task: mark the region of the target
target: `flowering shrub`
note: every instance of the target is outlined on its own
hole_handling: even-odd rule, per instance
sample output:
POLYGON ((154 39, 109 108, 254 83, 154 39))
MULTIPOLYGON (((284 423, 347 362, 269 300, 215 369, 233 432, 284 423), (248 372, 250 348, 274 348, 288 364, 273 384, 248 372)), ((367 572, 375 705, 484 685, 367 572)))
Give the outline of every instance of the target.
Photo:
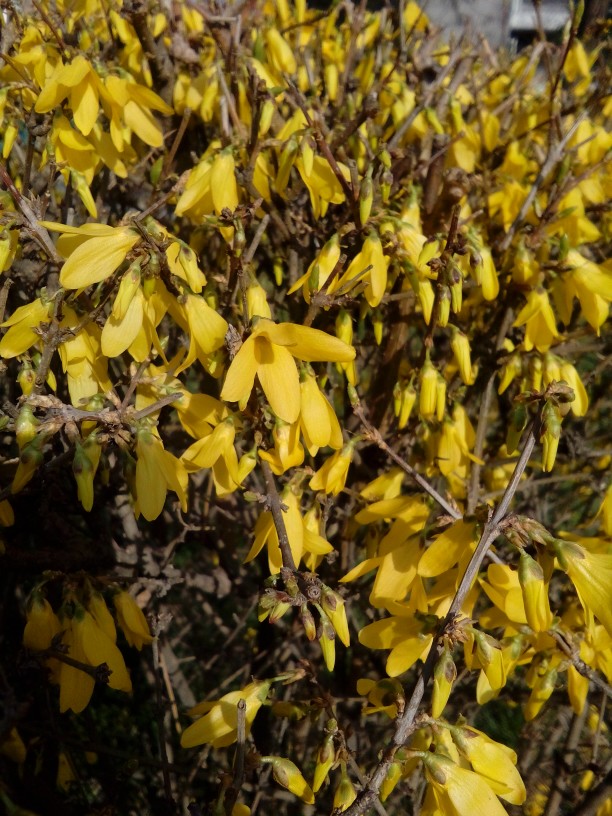
POLYGON ((0 70, 0 301, 2 381, 0 510, 4 617, 0 796, 8 812, 216 813, 328 813, 504 814, 507 805, 550 816, 604 796, 605 701, 612 681, 612 487, 608 486, 606 322, 612 291, 610 260, 609 67, 577 37, 582 7, 577 6, 558 47, 541 39, 516 58, 465 39, 444 44, 414 1, 373 13, 346 1, 321 12, 280 0, 235 6, 42 0, 30 16, 9 2, 4 13, 0 70))

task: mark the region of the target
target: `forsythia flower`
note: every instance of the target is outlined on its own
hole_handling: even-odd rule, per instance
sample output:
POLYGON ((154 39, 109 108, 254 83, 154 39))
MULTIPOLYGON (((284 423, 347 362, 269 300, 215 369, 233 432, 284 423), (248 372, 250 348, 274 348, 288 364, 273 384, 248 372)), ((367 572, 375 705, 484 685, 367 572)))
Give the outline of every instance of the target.
POLYGON ((612 638, 612 555, 601 553, 594 553, 574 542, 555 539, 553 546, 561 567, 566 572, 576 589, 578 596, 588 618, 595 615, 603 625, 608 633, 612 638))
POLYGON ((184 513, 187 508, 187 473, 181 461, 165 450, 161 441, 155 434, 143 428, 137 435, 136 451, 137 457, 135 486, 137 506, 144 518, 150 521, 158 517, 162 511, 168 488, 172 490, 179 496, 184 513))
POLYGON ((555 315, 550 304, 547 292, 543 288, 539 287, 529 293, 527 303, 519 313, 513 324, 514 327, 527 326, 524 339, 524 347, 528 351, 535 347, 540 351, 547 351, 553 340, 559 336, 557 331, 555 315))
POLYGON ((252 724, 259 709, 266 699, 271 685, 271 681, 254 681, 241 690, 228 693, 218 700, 203 702, 191 709, 189 713, 193 715, 204 715, 184 731, 181 737, 181 744, 184 749, 207 743, 212 744, 214 748, 230 746, 237 738, 237 730, 238 704, 241 699, 246 702, 245 723, 247 737, 250 732, 252 724))
POLYGON ((310 488, 314 490, 322 490, 326 493, 333 495, 338 495, 344 488, 352 459, 355 442, 351 442, 345 446, 342 450, 337 452, 328 458, 322 467, 314 474, 309 483, 310 488))
POLYGON ((309 362, 316 361, 348 362, 354 359, 356 350, 341 341, 319 330, 287 323, 276 324, 269 320, 260 318, 255 324, 252 332, 237 353, 229 368, 221 394, 222 400, 245 404, 250 395, 257 376, 271 407, 278 417, 289 423, 295 422, 299 415, 301 402, 299 376, 293 357, 309 362))
POLYGON ((442 754, 423 753, 419 752, 418 756, 424 761, 427 781, 434 787, 440 811, 455 816, 507 816, 506 812, 488 783, 483 777, 476 773, 460 766, 442 754))
POLYGON ((116 270, 125 259, 128 253, 140 239, 140 233, 128 227, 114 227, 96 223, 86 224, 80 227, 72 227, 57 223, 42 221, 41 225, 47 228, 64 234, 58 242, 58 251, 68 258, 60 272, 60 284, 66 289, 77 289, 86 287, 106 279, 116 270))
POLYGON ((124 634, 129 645, 135 647, 140 650, 144 644, 148 644, 153 641, 153 637, 150 632, 146 619, 142 611, 130 594, 124 591, 121 591, 113 596, 113 601, 117 614, 117 619, 120 627, 124 634))

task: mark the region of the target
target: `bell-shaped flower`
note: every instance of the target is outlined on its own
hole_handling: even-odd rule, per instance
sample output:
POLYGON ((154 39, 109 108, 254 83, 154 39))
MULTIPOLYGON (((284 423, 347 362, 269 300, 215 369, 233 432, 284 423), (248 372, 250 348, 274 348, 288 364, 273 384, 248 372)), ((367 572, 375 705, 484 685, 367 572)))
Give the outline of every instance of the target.
POLYGON ((271 685, 271 681, 253 681, 242 689, 228 693, 216 701, 207 701, 199 704, 192 708, 189 713, 196 716, 203 715, 194 723, 185 729, 181 737, 181 745, 184 749, 208 743, 216 748, 229 746, 237 740, 238 713, 238 702, 243 699, 246 705, 245 712, 245 727, 247 737, 257 713, 267 697, 271 685))
POLYGON ((391 677, 396 677, 409 669, 419 659, 424 660, 429 652, 433 638, 431 633, 426 633, 424 624, 412 615, 408 617, 394 615, 375 622, 364 627, 359 634, 360 643, 370 649, 391 649, 386 665, 387 674, 391 677))
POLYGON ((136 449, 137 460, 135 484, 137 509, 149 522, 159 516, 163 509, 166 495, 168 489, 174 491, 179 498, 183 511, 187 510, 187 500, 188 476, 185 468, 181 461, 165 450, 159 436, 144 427, 137 432, 136 449))
POLYGON ((555 539, 553 545, 556 554, 561 567, 567 574, 574 585, 588 620, 592 620, 594 614, 612 638, 612 604, 610 600, 612 596, 612 554, 591 552, 586 548, 575 542, 555 539))
POLYGON ((280 475, 290 468, 301 465, 304 460, 304 450, 299 439, 299 426, 298 422, 291 424, 286 423, 282 420, 277 419, 273 430, 274 448, 268 451, 259 450, 259 456, 270 464, 273 473, 280 475))
POLYGON ((371 231, 365 240, 362 249, 353 260, 339 281, 337 288, 340 289, 349 287, 353 288, 362 282, 366 282, 365 296, 368 303, 372 308, 379 305, 385 292, 387 281, 387 271, 390 259, 384 255, 380 238, 377 233, 371 231))
POLYGON ((560 309, 560 316, 565 325, 570 322, 574 297, 578 298, 583 315, 592 328, 599 334, 600 328, 607 319, 609 311, 609 304, 612 300, 612 276, 606 268, 595 263, 587 258, 575 249, 571 249, 568 253, 565 263, 570 269, 563 277, 556 291, 558 295, 556 300, 560 309))
POLYGON ((328 494, 337 495, 344 489, 350 465, 352 461, 355 441, 353 440, 328 458, 324 464, 314 475, 310 480, 309 485, 312 490, 321 490, 328 494))
POLYGON ((342 447, 343 441, 341 428, 336 413, 327 398, 320 389, 310 366, 304 366, 300 372, 301 379, 300 384, 301 399, 300 418, 300 426, 306 446, 311 456, 315 456, 320 448, 328 446, 336 450, 342 447))
POLYGON ((485 779, 491 788, 498 796, 511 804, 520 805, 525 801, 526 793, 524 784, 516 767, 517 759, 516 753, 510 748, 493 740, 482 732, 470 726, 449 726, 453 740, 463 755, 467 758, 475 772, 485 779))
POLYGON ((10 317, 1 324, 2 327, 9 327, 7 331, 0 341, 0 357, 7 359, 21 355, 34 345, 41 341, 41 336, 34 331, 43 323, 50 323, 51 319, 50 315, 52 308, 52 303, 46 302, 40 297, 33 301, 17 308, 10 317))
POLYGON ((113 602, 117 615, 117 620, 120 627, 124 634, 129 645, 141 650, 143 645, 151 643, 153 640, 147 621, 141 609, 131 595, 125 591, 119 591, 113 597, 113 602))
POLYGON ((127 254, 141 238, 139 232, 127 226, 114 227, 97 223, 89 223, 79 227, 74 227, 52 222, 42 221, 41 225, 53 231, 64 233, 58 242, 58 250, 67 259, 60 270, 60 284, 66 289, 80 289, 97 283, 111 276, 126 258, 127 254))
POLYGON ((441 813, 457 816, 508 816, 486 779, 479 774, 462 767, 440 753, 418 753, 425 766, 426 779, 436 791, 441 813))
POLYGON ((559 336, 556 325, 556 319, 549 300, 548 293, 541 287, 537 287, 530 292, 527 299, 527 303, 518 314, 513 326, 518 327, 526 325, 525 337, 523 342, 525 350, 529 351, 535 347, 540 351, 544 352, 548 350, 553 341, 559 336))
POLYGON ((301 399, 299 377, 294 357, 309 362, 315 361, 348 362, 354 359, 356 350, 341 341, 319 330, 289 323, 276 324, 269 320, 261 318, 256 322, 252 332, 236 354, 229 368, 221 394, 223 400, 245 405, 251 393, 256 375, 276 416, 289 423, 295 422, 299 416, 301 399))

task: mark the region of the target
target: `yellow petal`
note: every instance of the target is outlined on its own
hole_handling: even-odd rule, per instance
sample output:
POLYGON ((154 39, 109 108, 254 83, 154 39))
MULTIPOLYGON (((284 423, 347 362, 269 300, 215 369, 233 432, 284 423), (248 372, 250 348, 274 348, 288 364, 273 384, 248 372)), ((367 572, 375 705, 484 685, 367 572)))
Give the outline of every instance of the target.
POLYGON ((69 289, 79 289, 99 282, 110 276, 120 265, 125 259, 128 252, 139 240, 139 235, 128 229, 121 228, 114 231, 113 236, 95 237, 90 239, 77 247, 63 266, 60 273, 60 282, 63 287, 69 289))
POLYGON ((116 357, 123 353, 133 342, 142 326, 144 297, 142 290, 139 288, 130 303, 122 319, 118 320, 111 314, 108 318, 102 331, 101 340, 103 354, 107 357, 116 357))
POLYGON ((278 417, 289 423, 295 422, 299 416, 300 406, 300 392, 299 379, 295 362, 287 349, 268 342, 262 337, 255 337, 255 350, 257 362, 257 375, 272 409, 278 417))

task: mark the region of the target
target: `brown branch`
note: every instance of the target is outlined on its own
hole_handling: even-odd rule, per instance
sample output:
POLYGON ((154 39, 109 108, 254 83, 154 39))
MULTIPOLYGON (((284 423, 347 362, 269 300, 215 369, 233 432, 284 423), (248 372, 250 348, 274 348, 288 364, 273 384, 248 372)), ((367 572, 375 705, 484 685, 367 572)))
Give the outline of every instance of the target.
POLYGON ((272 515, 278 538, 282 558, 283 568, 292 572, 296 572, 296 566, 291 549, 285 523, 283 516, 283 508, 270 466, 266 461, 260 459, 260 463, 265 481, 267 493, 267 498, 272 515))
MULTIPOLYGON (((490 375, 486 385, 480 407, 473 454, 478 460, 482 460, 487 429, 489 425, 489 412, 493 395, 495 379, 498 370, 494 369, 490 375)), ((481 464, 477 461, 471 465, 466 511, 469 515, 474 512, 479 499, 481 464)), ((503 346, 504 339, 513 319, 513 311, 509 307, 504 314, 496 339, 495 348, 498 352, 503 346)))
POLYGON ((569 777, 572 773, 572 768, 589 709, 589 703, 585 701, 582 712, 574 715, 566 740, 563 752, 558 752, 552 777, 552 787, 544 812, 543 816, 557 816, 569 783, 569 777))

